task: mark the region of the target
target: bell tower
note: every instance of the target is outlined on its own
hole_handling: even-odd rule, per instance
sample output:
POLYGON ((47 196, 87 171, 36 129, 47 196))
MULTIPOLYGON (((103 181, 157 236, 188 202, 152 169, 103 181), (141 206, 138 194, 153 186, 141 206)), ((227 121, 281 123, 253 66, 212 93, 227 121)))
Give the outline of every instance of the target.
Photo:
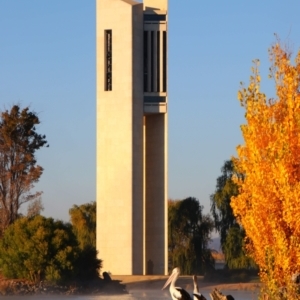
POLYGON ((131 0, 96 0, 96 48, 97 78, 96 82, 97 96, 97 172, 96 176, 97 192, 97 249, 103 262, 103 270, 116 275, 155 274, 168 274, 167 229, 167 0, 146 0, 142 3, 131 0))

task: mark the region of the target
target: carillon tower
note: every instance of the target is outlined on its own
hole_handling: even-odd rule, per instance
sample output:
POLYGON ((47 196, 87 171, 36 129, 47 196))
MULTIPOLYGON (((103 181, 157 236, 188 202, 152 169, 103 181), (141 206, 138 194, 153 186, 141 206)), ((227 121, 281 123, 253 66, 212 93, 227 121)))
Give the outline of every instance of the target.
POLYGON ((97 249, 103 262, 103 271, 109 271, 115 275, 168 274, 167 226, 167 32, 167 0, 146 0, 142 3, 130 0, 96 0, 97 64, 97 191, 97 249))

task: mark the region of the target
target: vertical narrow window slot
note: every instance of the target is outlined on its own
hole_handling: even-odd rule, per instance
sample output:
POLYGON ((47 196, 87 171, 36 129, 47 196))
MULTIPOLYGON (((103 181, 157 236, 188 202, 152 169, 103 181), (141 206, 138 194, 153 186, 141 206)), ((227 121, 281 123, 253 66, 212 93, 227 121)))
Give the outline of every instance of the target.
POLYGON ((157 46, 156 48, 157 58, 156 75, 157 73, 156 78, 157 81, 156 88, 157 86, 156 91, 159 92, 160 92, 160 58, 161 60, 160 55, 160 31, 157 31, 157 46))
POLYGON ((151 69, 151 32, 149 31, 147 31, 147 79, 148 77, 147 84, 147 92, 151 92, 151 80, 152 76, 151 69))
POLYGON ((167 35, 166 31, 163 31, 163 92, 166 92, 167 88, 167 35))
POLYGON ((104 53, 105 57, 105 91, 112 91, 112 30, 105 30, 104 39, 105 37, 105 49, 104 53))
POLYGON ((163 73, 163 31, 160 31, 160 46, 159 51, 160 55, 159 70, 159 88, 160 88, 159 92, 163 92, 163 76, 164 78, 163 73))
POLYGON ((151 31, 151 40, 150 38, 151 44, 151 48, 150 46, 151 52, 150 56, 151 58, 151 63, 150 61, 151 65, 150 69, 151 71, 151 82, 150 89, 149 93, 150 92, 154 91, 154 79, 153 81, 154 77, 154 46, 153 48, 154 42, 154 33, 155 32, 151 31))
POLYGON ((148 90, 148 32, 146 31, 144 31, 144 92, 147 92, 148 90))
POLYGON ((153 85, 152 92, 157 92, 157 31, 153 31, 153 47, 152 45, 153 51, 153 85))

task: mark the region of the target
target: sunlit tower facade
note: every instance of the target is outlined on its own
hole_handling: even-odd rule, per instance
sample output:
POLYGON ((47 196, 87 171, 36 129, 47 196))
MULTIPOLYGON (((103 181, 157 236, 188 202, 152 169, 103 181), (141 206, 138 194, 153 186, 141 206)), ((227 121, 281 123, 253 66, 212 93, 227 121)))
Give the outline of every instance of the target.
POLYGON ((97 249, 103 262, 103 271, 108 271, 115 275, 164 274, 168 273, 167 222, 167 118, 168 114, 167 87, 167 44, 168 4, 167 0, 146 0, 142 3, 130 0, 96 0, 96 5, 97 107, 97 172, 96 176, 97 192, 97 249))

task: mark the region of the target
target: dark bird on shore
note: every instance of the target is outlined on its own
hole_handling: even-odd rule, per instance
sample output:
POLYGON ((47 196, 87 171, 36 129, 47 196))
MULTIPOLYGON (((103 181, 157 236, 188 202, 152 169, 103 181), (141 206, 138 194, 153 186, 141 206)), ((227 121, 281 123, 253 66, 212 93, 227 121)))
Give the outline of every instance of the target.
POLYGON ((180 273, 180 269, 178 268, 174 268, 170 276, 166 282, 162 289, 166 288, 170 283, 170 287, 169 289, 171 296, 173 300, 192 300, 189 293, 187 291, 180 287, 176 287, 175 285, 176 281, 178 278, 180 273))

